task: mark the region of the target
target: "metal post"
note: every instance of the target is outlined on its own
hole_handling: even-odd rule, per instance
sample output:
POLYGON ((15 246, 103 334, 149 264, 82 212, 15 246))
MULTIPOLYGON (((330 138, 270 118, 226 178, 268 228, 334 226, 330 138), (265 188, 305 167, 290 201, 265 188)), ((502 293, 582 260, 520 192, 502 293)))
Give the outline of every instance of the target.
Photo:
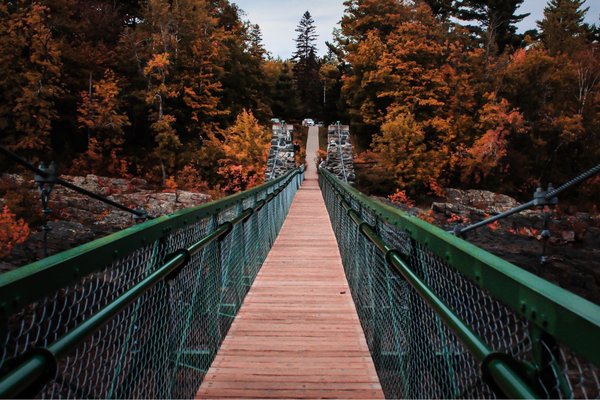
POLYGON ((541 186, 536 189, 533 201, 536 207, 542 212, 543 218, 543 229, 541 233, 542 243, 542 252, 538 269, 538 273, 542 273, 541 268, 547 264, 549 260, 547 253, 547 246, 549 238, 551 237, 551 233, 549 229, 549 219, 553 212, 554 208, 558 203, 558 199, 556 196, 548 197, 548 194, 554 191, 553 183, 549 183, 546 191, 543 190, 541 186))
POLYGON ((50 195, 56 181, 56 167, 53 161, 48 168, 43 162, 38 167, 46 176, 35 174, 34 181, 38 184, 42 203, 42 229, 44 233, 43 237, 44 257, 48 257, 48 249, 47 245, 48 233, 53 229, 48 226, 48 218, 52 211, 49 207, 50 195))

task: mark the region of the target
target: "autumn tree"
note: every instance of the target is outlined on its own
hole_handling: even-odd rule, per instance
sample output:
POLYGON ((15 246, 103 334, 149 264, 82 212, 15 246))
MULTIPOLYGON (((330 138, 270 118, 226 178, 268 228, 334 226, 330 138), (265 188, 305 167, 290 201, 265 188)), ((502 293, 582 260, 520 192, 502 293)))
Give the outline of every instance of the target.
POLYGON ((438 179, 442 171, 441 166, 428 150, 426 139, 426 134, 423 128, 409 111, 401 111, 388 116, 386 121, 381 128, 381 134, 374 137, 373 144, 374 153, 378 155, 379 163, 393 180, 397 188, 402 191, 406 191, 411 195, 419 195, 425 190, 429 191, 430 182, 438 179))
POLYGON ((237 117, 236 122, 226 132, 223 147, 225 158, 220 161, 219 173, 224 179, 224 187, 227 192, 233 192, 246 189, 261 182, 264 176, 271 135, 268 129, 260 125, 258 121, 250 111, 244 110, 237 117))
POLYGON ((5 3, 0 3, 0 128, 3 132, 2 142, 18 152, 39 157, 50 150, 49 138, 53 122, 57 117, 55 102, 62 93, 60 82, 62 66, 60 50, 47 25, 48 9, 36 2, 30 3, 18 1, 12 7, 5 3))
MULTIPOLYGON (((516 167, 511 171, 513 180, 517 186, 522 185, 532 179, 551 180, 555 182, 564 181, 585 167, 598 150, 592 144, 598 139, 598 130, 585 122, 598 117, 598 109, 590 103, 586 106, 583 115, 579 96, 578 68, 576 63, 564 55, 552 56, 542 47, 517 52, 504 72, 501 95, 519 108, 531 128, 527 135, 519 135, 515 138, 509 156, 516 167), (564 154, 569 154, 570 163, 564 163, 564 154)), ((594 103, 594 95, 586 98, 594 103)))
POLYGON ((347 64, 344 68, 342 82, 342 95, 346 102, 348 115, 354 131, 363 146, 369 145, 371 135, 377 132, 382 122, 388 103, 378 98, 376 93, 381 89, 373 80, 377 70, 377 62, 384 52, 388 36, 397 29, 400 24, 410 18, 411 8, 402 2, 394 0, 348 0, 344 2, 345 10, 340 22, 341 28, 336 34, 337 52, 347 64))
POLYGON ((119 158, 124 142, 124 128, 130 125, 129 119, 120 109, 120 91, 118 79, 112 70, 106 70, 104 78, 94 84, 90 91, 81 93, 81 102, 78 108, 78 118, 79 126, 87 133, 88 150, 78 164, 78 171, 83 172, 82 168, 86 161, 99 160, 97 164, 91 163, 86 171, 93 173, 105 173, 112 175, 118 172, 123 166, 119 158), (100 152, 96 155, 96 150, 100 152))
POLYGON ((506 158, 509 148, 509 143, 514 135, 524 134, 527 130, 523 116, 519 111, 511 107, 505 98, 498 99, 493 92, 486 95, 488 101, 481 110, 475 129, 483 134, 476 139, 473 144, 467 151, 467 155, 461 162, 464 168, 463 182, 468 182, 472 179, 476 184, 480 182, 496 171, 495 177, 501 179, 506 177, 510 172, 510 167, 506 158))
POLYGON ((181 142, 177 133, 173 125, 176 121, 175 117, 164 112, 164 103, 168 98, 172 98, 176 96, 176 92, 167 84, 167 77, 169 73, 170 62, 168 53, 161 53, 155 55, 148 63, 144 70, 144 74, 148 79, 148 90, 146 100, 147 104, 156 106, 156 114, 153 118, 154 121, 151 126, 156 144, 155 153, 160 161, 163 183, 167 180, 167 170, 172 171, 175 167, 177 159, 177 152, 181 146, 181 142))

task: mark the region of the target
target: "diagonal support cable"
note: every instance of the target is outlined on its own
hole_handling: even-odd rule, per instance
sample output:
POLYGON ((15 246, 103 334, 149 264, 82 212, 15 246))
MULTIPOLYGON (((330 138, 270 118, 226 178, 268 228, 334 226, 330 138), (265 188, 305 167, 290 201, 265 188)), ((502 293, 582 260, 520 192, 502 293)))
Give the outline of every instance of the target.
POLYGON ((555 189, 549 190, 542 196, 538 196, 534 195, 534 199, 528 202, 484 220, 463 228, 456 227, 451 233, 459 236, 483 226, 490 224, 496 221, 528 209, 532 207, 544 205, 554 201, 557 195, 561 193, 575 185, 580 183, 589 178, 600 173, 600 163, 598 165, 572 179, 559 187, 555 189))
POLYGON ((148 215, 146 211, 142 210, 135 210, 105 197, 80 187, 72 183, 57 177, 54 177, 50 174, 36 167, 29 162, 7 149, 0 146, 0 153, 2 153, 12 160, 40 176, 44 178, 52 178, 55 184, 58 184, 79 193, 97 200, 121 210, 132 214, 139 219, 153 219, 154 217, 148 215))

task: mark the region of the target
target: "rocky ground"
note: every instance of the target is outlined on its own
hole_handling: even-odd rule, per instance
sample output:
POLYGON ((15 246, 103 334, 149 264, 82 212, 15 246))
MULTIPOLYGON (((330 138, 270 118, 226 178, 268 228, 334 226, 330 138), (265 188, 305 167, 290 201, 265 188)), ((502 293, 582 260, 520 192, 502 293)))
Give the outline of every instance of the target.
MULTIPOLYGON (((560 212, 560 208, 550 216, 549 229, 551 235, 547 242, 547 263, 540 263, 543 246, 542 232, 544 225, 543 213, 539 210, 529 210, 512 216, 491 225, 466 233, 465 240, 485 249, 539 276, 580 295, 595 303, 600 305, 600 216, 577 212, 572 209, 570 213, 560 212)), ((447 189, 445 201, 434 202, 430 208, 395 205, 411 213, 416 214, 446 230, 452 230, 457 224, 463 226, 480 221, 490 216, 509 209, 519 204, 514 198, 486 191, 447 189)))
MULTIPOLYGON (((107 235, 138 223, 131 214, 119 210, 66 188, 56 185, 50 196, 50 207, 52 211, 49 224, 52 229, 48 236, 48 253, 51 255, 107 235)), ((93 175, 84 176, 61 176, 61 178, 133 209, 143 208, 150 216, 158 216, 171 213, 178 210, 195 206, 211 200, 209 195, 178 190, 167 193, 155 190, 144 179, 126 179, 105 178, 93 175)), ((43 233, 40 227, 36 226, 27 240, 14 248, 10 256, 0 261, 0 271, 5 271, 43 258, 43 233)), ((39 197, 38 190, 34 182, 15 175, 4 175, 2 179, 13 183, 15 188, 30 190, 31 200, 39 197)), ((41 204, 38 200, 31 204, 31 213, 40 213, 41 204)))
MULTIPOLYGON (((578 294, 600 305, 600 216, 574 212, 556 212, 552 215, 549 226, 551 235, 547 243, 548 262, 541 264, 543 219, 540 211, 530 210, 507 218, 498 223, 468 233, 465 239, 525 269, 578 294)), ((54 254, 128 227, 137 223, 132 216, 57 185, 51 195, 52 214, 49 225, 52 229, 48 237, 48 254, 54 254)), ((135 209, 143 208, 151 215, 162 215, 210 201, 210 197, 206 194, 181 191, 166 193, 151 188, 146 181, 139 179, 112 179, 90 175, 83 177, 62 177, 89 190, 103 195, 135 209)), ((482 220, 489 216, 509 209, 518 204, 515 199, 486 191, 446 189, 446 199, 427 206, 415 207, 395 204, 406 211, 419 216, 447 230, 452 230, 457 224, 464 225, 482 220)), ((36 226, 25 243, 15 246, 11 255, 0 262, 0 271, 5 271, 43 258, 43 232, 36 226)), ((3 176, 4 180, 12 180, 15 187, 27 187, 33 200, 40 196, 34 183, 19 176, 3 176)), ((39 213, 41 207, 39 201, 32 201, 30 213, 39 213)))

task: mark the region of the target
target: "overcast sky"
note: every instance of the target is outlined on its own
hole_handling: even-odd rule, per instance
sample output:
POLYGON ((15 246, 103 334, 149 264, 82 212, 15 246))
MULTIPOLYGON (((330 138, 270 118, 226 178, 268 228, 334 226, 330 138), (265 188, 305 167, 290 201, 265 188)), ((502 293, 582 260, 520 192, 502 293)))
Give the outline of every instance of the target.
MULTIPOLYGON (((260 25, 263 35, 263 39, 266 49, 275 57, 290 58, 295 48, 295 44, 293 40, 298 34, 294 31, 304 12, 308 10, 313 17, 319 35, 317 45, 320 56, 326 52, 325 41, 331 41, 333 28, 337 25, 342 15, 344 8, 341 0, 233 0, 246 14, 245 18, 260 25)), ((522 13, 531 13, 531 15, 522 21, 518 26, 520 31, 536 28, 536 20, 541 19, 546 0, 526 0, 518 11, 522 13)), ((587 0, 586 5, 589 9, 586 20, 591 23, 598 24, 600 15, 600 0, 587 0)))

